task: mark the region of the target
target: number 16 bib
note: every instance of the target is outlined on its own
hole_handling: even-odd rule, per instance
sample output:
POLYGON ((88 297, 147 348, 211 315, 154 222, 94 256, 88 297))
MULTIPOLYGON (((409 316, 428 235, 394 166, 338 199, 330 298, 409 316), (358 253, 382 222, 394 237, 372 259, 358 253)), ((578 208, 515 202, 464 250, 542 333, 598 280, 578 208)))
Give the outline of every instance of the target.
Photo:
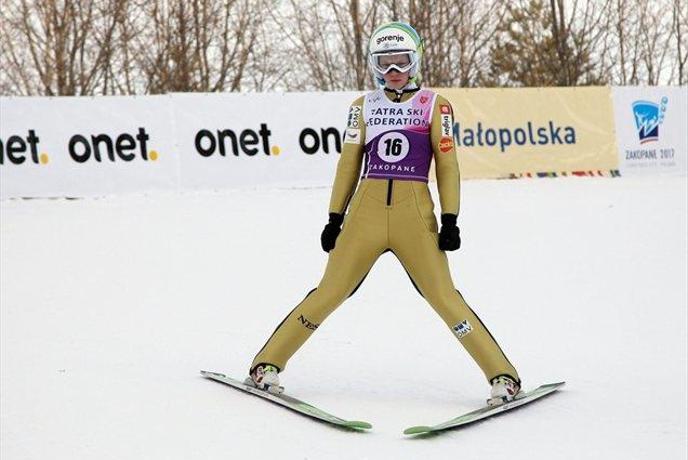
POLYGON ((432 150, 430 136, 430 126, 436 94, 429 90, 419 90, 406 102, 391 102, 381 89, 367 95, 364 101, 364 118, 366 126, 365 148, 366 162, 363 177, 388 179, 428 181, 428 174, 432 156, 432 150))

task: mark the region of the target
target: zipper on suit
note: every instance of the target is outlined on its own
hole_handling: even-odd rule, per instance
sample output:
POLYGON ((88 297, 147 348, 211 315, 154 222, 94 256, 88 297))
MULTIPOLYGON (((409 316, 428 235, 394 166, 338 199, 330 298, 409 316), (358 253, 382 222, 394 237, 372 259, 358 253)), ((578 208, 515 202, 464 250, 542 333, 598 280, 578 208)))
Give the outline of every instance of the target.
MULTIPOLYGON (((393 179, 388 179, 387 200, 386 202, 387 206, 391 206, 392 195, 393 183, 393 179)), ((403 90, 394 90, 395 98, 393 102, 397 103, 401 102, 402 95, 407 91, 403 90)), ((407 92, 413 92, 418 91, 418 88, 407 92)))

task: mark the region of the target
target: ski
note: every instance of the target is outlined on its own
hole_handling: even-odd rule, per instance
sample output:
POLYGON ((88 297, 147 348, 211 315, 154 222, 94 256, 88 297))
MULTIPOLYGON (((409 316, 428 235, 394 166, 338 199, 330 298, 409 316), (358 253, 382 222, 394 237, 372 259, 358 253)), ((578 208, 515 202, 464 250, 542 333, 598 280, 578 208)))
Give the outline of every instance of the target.
POLYGON ((551 394, 563 386, 566 382, 559 382, 550 384, 543 385, 531 391, 522 393, 514 400, 498 406, 487 406, 462 415, 442 423, 431 426, 418 426, 410 427, 403 431, 405 435, 417 435, 435 433, 464 426, 479 421, 524 405, 551 394))
POLYGON ((366 430, 373 427, 370 423, 363 421, 353 421, 340 418, 324 411, 312 405, 283 393, 279 394, 270 393, 232 378, 220 373, 211 372, 201 370, 201 375, 205 377, 228 385, 239 390, 243 391, 267 400, 292 410, 308 417, 332 424, 338 426, 356 430, 366 430))

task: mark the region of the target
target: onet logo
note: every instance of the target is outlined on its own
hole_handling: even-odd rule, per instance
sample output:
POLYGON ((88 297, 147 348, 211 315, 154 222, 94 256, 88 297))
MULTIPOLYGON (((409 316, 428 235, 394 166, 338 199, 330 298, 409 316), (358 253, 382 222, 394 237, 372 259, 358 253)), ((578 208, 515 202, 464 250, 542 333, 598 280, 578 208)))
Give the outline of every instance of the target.
POLYGON ((145 161, 151 160, 155 162, 158 158, 158 152, 154 150, 149 151, 147 143, 150 138, 144 127, 139 127, 137 136, 126 133, 122 133, 116 136, 111 136, 107 134, 91 135, 90 139, 80 134, 75 135, 71 137, 68 148, 70 157, 77 163, 85 163, 92 159, 97 162, 101 162, 107 160, 111 162, 115 162, 119 160, 127 162, 134 161, 138 156, 145 161))
POLYGON ((659 140, 659 125, 663 124, 668 101, 668 97, 664 96, 659 104, 649 101, 639 100, 632 103, 632 108, 638 137, 641 144, 659 140))
POLYGON ((49 155, 44 152, 39 153, 39 148, 40 138, 36 135, 35 130, 29 129, 26 137, 15 135, 9 136, 6 142, 0 139, 0 165, 4 165, 6 158, 12 165, 20 165, 28 161, 31 163, 39 165, 45 165, 49 163, 49 155))
POLYGON ((239 156, 240 152, 248 156, 254 156, 259 153, 259 144, 262 148, 262 153, 266 155, 278 155, 280 151, 279 147, 275 146, 271 149, 270 146, 270 135, 272 134, 266 123, 261 123, 258 131, 251 129, 244 129, 238 135, 233 129, 219 129, 214 132, 207 129, 202 129, 197 132, 194 141, 197 153, 203 157, 210 157, 217 152, 223 157, 230 153, 235 156, 239 156))
MULTIPOLYGON (((86 163, 92 160, 99 163, 105 161, 115 162, 120 161, 131 162, 138 158, 147 161, 155 161, 160 157, 156 150, 149 150, 148 143, 150 137, 144 128, 140 127, 136 135, 125 133, 110 135, 105 133, 87 136, 80 134, 74 134, 69 139, 67 147, 68 154, 72 161, 81 164, 86 163)), ((0 138, 0 165, 4 165, 6 160, 13 165, 31 164, 46 165, 50 162, 50 156, 45 151, 41 152, 39 137, 33 129, 29 129, 26 137, 15 135, 10 136, 5 142, 0 138)))

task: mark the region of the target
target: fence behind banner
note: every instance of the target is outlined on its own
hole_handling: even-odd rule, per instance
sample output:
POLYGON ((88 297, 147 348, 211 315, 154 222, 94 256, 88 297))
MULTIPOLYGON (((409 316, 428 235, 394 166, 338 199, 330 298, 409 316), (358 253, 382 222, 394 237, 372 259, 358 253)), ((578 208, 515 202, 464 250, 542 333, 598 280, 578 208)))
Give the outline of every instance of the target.
MULTIPOLYGON (((69 196, 78 197, 140 192, 218 189, 251 186, 331 186, 350 104, 361 92, 313 93, 250 93, 176 94, 134 97, 0 97, 0 198, 69 196)), ((566 175, 603 175, 657 173, 686 174, 688 100, 686 87, 581 87, 573 88, 473 89, 436 89, 451 101, 455 113, 454 136, 463 178, 499 178, 566 175)))

